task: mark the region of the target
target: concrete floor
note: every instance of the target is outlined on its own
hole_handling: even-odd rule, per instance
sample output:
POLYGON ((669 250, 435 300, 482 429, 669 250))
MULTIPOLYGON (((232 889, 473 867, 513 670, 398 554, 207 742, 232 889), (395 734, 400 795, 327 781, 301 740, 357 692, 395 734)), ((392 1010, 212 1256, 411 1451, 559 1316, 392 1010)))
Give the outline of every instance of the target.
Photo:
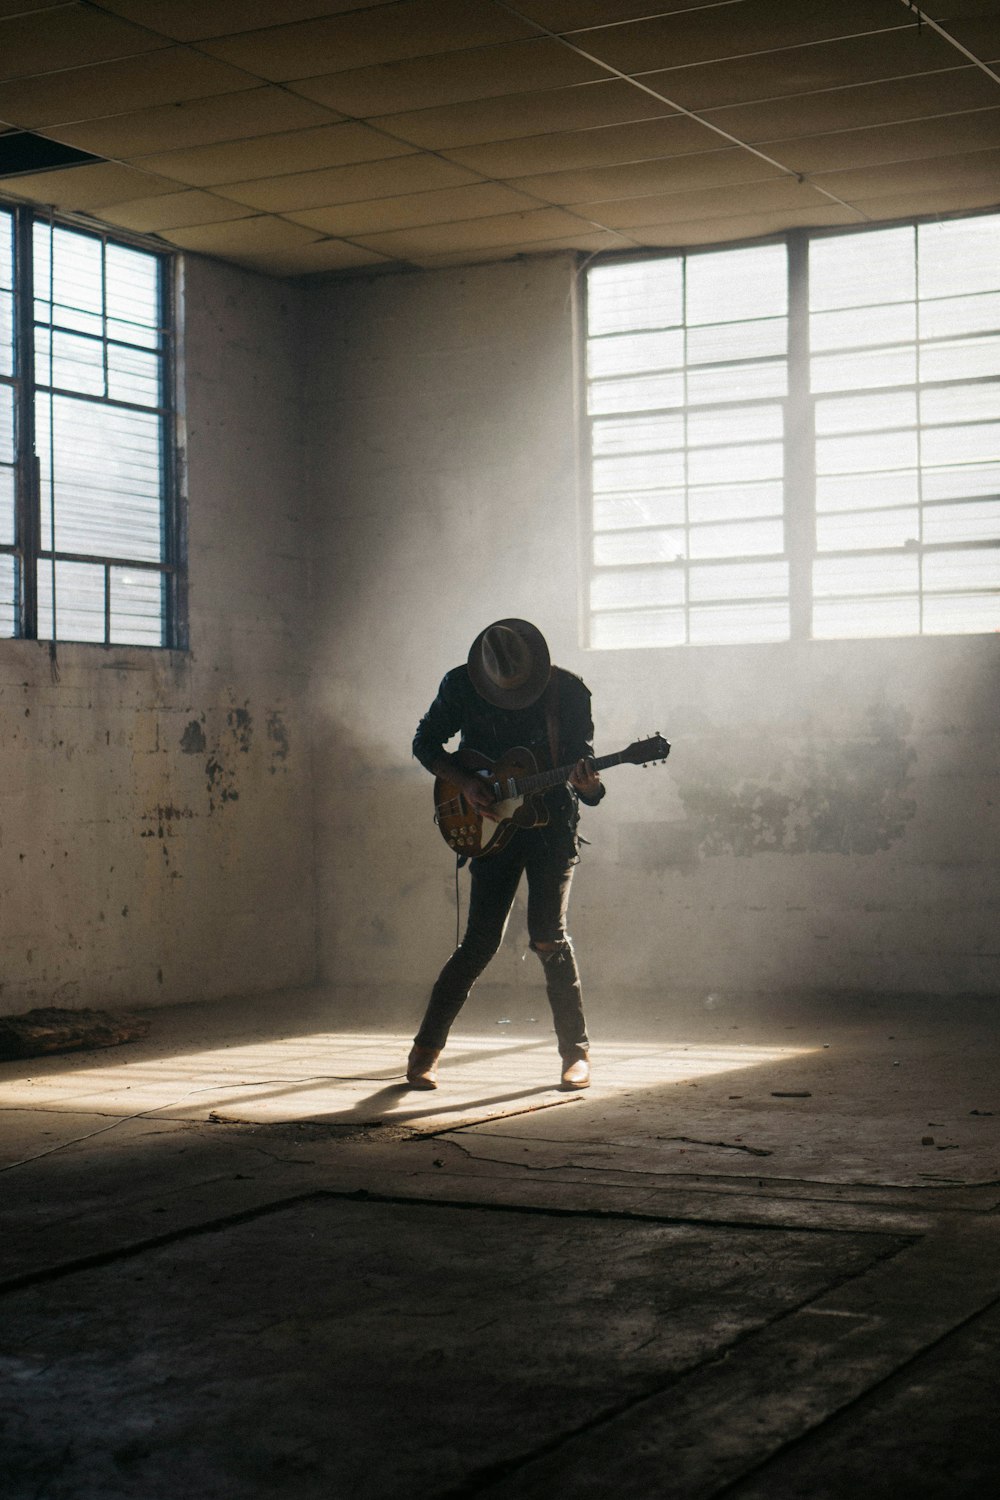
POLYGON ((462 1015, 433 1095, 405 1090, 401 1073, 412 1027, 393 995, 316 991, 152 1011, 150 1036, 129 1046, 0 1065, 0 1375, 0 1491, 7 1500, 176 1500, 176 1496, 456 1500, 460 1497, 754 1497, 982 1497, 1000 1494, 1000 1437, 995 1415, 1000 1359, 1000 1042, 995 1002, 772 1002, 714 996, 650 1004, 628 1015, 591 1001, 596 1082, 586 1095, 562 1093, 547 1018, 536 991, 506 1001, 483 986, 462 1015))

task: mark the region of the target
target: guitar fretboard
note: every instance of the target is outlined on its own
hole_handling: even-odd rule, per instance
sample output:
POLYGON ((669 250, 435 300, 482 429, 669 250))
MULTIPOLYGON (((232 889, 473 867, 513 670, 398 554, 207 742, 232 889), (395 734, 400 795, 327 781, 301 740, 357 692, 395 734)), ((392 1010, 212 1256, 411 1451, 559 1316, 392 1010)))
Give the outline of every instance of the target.
MULTIPOLYGON (((495 782, 494 785, 500 798, 529 795, 535 792, 542 791, 567 781, 577 762, 573 762, 553 770, 516 778, 509 778, 495 782)), ((593 764, 597 772, 623 762, 623 753, 619 752, 594 759, 593 764)))

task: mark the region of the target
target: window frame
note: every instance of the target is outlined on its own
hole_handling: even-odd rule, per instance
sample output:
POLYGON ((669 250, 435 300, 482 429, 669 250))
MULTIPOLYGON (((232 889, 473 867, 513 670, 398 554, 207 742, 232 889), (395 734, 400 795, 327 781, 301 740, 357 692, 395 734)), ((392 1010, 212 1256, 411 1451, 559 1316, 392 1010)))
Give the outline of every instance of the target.
POLYGON ((188 650, 187 567, 187 512, 181 477, 179 362, 180 258, 170 250, 141 237, 0 196, 0 211, 11 216, 13 252, 13 374, 4 383, 11 386, 14 413, 15 473, 14 543, 1 551, 14 559, 14 632, 0 638, 99 648, 103 650, 180 651, 188 650), (155 415, 160 425, 160 477, 162 555, 159 561, 93 552, 79 553, 42 545, 43 490, 37 441, 37 396, 41 393, 35 366, 36 321, 35 316, 34 232, 37 223, 97 240, 105 254, 108 246, 121 246, 154 257, 159 264, 160 402, 154 407, 67 392, 74 399, 94 399, 103 406, 155 415), (76 562, 104 568, 104 640, 84 639, 39 630, 39 569, 57 562, 76 562), (157 642, 116 640, 111 637, 110 579, 113 568, 158 573, 162 579, 161 639, 157 642))
MULTIPOLYGON (((843 225, 789 229, 758 237, 678 247, 603 253, 580 258, 581 309, 579 350, 580 470, 583 523, 581 530, 581 614, 584 646, 590 650, 675 650, 695 647, 778 646, 807 641, 865 641, 991 634, 993 630, 924 631, 925 590, 921 580, 917 595, 920 629, 912 632, 839 635, 814 633, 814 566, 818 560, 869 556, 894 557, 906 548, 819 549, 817 542, 817 469, 816 404, 832 393, 812 390, 810 359, 809 246, 817 241, 889 230, 1000 216, 1000 210, 993 206, 979 210, 910 217, 852 226, 843 225), (788 634, 782 638, 738 641, 694 641, 690 639, 691 595, 685 587, 685 641, 646 643, 640 640, 594 643, 594 620, 602 611, 593 601, 594 580, 603 569, 594 560, 595 538, 604 533, 596 526, 595 507, 593 422, 610 414, 590 411, 588 356, 590 333, 587 272, 596 267, 666 260, 687 260, 702 255, 768 246, 784 245, 787 253, 787 389, 785 395, 765 398, 781 406, 785 414, 783 491, 784 550, 781 555, 788 565, 788 634)), ((919 543, 919 557, 966 548, 997 549, 1000 536, 986 541, 919 543)), ((741 406, 729 401, 714 407, 694 405, 651 409, 649 414, 666 411, 686 417, 689 412, 741 406)), ((921 389, 936 382, 917 380, 884 387, 885 392, 921 389)), ((735 564, 755 560, 741 554, 710 560, 735 564)), ((962 384, 974 385, 998 377, 970 376, 962 384)), ((656 567, 655 561, 606 566, 656 567)), ((919 439, 924 426, 919 416, 913 430, 919 439)), ((688 553, 684 560, 685 576, 694 558, 688 553)), ((633 605, 637 617, 650 606, 633 605)))

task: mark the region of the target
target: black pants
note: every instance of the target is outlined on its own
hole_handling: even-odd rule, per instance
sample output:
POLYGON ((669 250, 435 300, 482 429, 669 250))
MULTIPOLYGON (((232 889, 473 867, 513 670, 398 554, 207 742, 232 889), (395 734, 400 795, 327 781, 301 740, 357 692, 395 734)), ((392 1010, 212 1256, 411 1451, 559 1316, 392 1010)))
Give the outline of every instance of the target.
POLYGON ((518 830, 504 850, 470 864, 471 885, 468 921, 463 940, 443 968, 433 988, 427 1010, 414 1042, 418 1045, 439 1050, 444 1046, 451 1027, 475 982, 499 948, 521 875, 526 873, 528 885, 528 927, 531 946, 541 957, 560 1052, 565 1056, 588 1047, 579 976, 572 944, 565 926, 573 872, 577 858, 575 841, 568 828, 552 825, 541 828, 518 830), (555 948, 539 949, 538 944, 555 944, 555 948))

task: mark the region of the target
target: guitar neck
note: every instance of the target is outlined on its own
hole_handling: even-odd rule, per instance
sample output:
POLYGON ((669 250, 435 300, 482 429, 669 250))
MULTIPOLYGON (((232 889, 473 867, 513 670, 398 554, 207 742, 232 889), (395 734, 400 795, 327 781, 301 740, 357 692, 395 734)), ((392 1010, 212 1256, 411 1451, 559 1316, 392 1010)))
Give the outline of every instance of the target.
MULTIPOLYGON (((512 788, 510 783, 504 783, 505 789, 510 794, 512 789, 514 795, 521 796, 545 790, 567 781, 578 762, 574 762, 552 770, 514 779, 512 788)), ((625 752, 619 752, 594 759, 593 764, 595 771, 599 772, 609 767, 622 763, 625 752)))

